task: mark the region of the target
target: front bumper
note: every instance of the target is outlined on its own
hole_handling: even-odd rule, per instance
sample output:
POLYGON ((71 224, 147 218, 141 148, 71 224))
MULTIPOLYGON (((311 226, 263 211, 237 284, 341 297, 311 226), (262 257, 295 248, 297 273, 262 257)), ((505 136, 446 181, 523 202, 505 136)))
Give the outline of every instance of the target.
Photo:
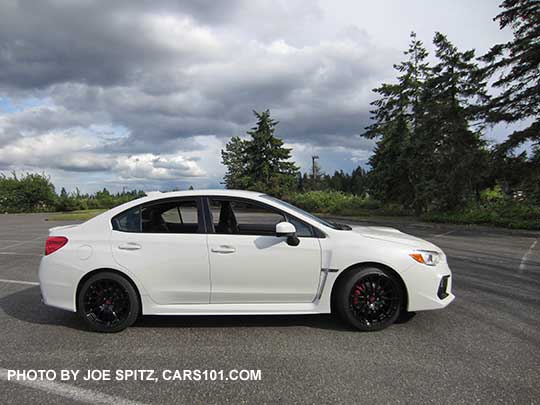
POLYGON ((401 274, 405 282, 408 293, 408 311, 418 311, 444 308, 456 298, 452 293, 452 277, 451 272, 445 260, 444 262, 432 267, 421 264, 415 264, 401 274))

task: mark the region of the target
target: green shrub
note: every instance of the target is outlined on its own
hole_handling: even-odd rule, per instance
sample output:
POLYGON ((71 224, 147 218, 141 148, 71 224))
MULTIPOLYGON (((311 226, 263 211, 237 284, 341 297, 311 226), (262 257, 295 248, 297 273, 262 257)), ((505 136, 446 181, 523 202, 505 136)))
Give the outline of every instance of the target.
POLYGON ((296 193, 288 195, 284 199, 294 205, 311 212, 315 212, 323 214, 346 215, 361 215, 363 210, 373 210, 381 208, 381 204, 377 201, 371 199, 336 191, 310 191, 303 193, 296 193))
POLYGON ((19 212, 41 212, 50 210, 54 207, 56 196, 54 188, 48 176, 40 174, 27 173, 19 177, 13 172, 11 177, 4 175, 0 175, 0 212, 18 213, 19 212))
POLYGON ((540 207, 531 205, 521 202, 506 199, 477 205, 471 205, 459 211, 440 213, 432 213, 424 215, 422 219, 435 222, 466 224, 481 224, 492 225, 517 229, 521 229, 540 230, 540 207))

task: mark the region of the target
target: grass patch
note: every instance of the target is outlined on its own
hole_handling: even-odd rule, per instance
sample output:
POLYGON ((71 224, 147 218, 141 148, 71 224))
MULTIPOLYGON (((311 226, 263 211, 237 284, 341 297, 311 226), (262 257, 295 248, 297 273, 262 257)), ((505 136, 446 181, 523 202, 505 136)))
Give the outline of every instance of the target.
POLYGON ((92 209, 90 210, 80 210, 65 212, 54 213, 50 214, 47 218, 48 221, 85 221, 94 217, 106 211, 106 209, 92 209))

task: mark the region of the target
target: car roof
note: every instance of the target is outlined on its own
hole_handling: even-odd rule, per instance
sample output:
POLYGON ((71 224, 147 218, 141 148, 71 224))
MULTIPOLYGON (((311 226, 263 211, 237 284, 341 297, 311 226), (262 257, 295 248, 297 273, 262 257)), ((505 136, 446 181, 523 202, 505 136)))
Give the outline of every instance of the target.
POLYGON ((191 196, 231 196, 251 198, 260 197, 266 194, 259 192, 242 190, 222 189, 202 189, 200 190, 191 190, 175 191, 165 192, 155 191, 145 192, 146 196, 149 197, 149 201, 155 199, 169 198, 191 196))

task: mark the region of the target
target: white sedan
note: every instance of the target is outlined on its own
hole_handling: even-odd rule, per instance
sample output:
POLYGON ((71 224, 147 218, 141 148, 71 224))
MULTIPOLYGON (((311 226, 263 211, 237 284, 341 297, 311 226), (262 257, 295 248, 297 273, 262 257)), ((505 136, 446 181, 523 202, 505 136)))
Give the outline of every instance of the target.
POLYGON ((351 227, 323 220, 285 202, 261 193, 229 190, 203 190, 162 193, 156 192, 112 209, 82 224, 51 228, 39 270, 41 293, 45 304, 77 313, 92 329, 102 332, 116 332, 132 325, 139 315, 316 314, 334 312, 355 328, 368 331, 379 330, 393 323, 403 311, 420 311, 446 307, 454 298, 451 292, 451 273, 444 254, 436 245, 391 228, 371 227, 351 227))

